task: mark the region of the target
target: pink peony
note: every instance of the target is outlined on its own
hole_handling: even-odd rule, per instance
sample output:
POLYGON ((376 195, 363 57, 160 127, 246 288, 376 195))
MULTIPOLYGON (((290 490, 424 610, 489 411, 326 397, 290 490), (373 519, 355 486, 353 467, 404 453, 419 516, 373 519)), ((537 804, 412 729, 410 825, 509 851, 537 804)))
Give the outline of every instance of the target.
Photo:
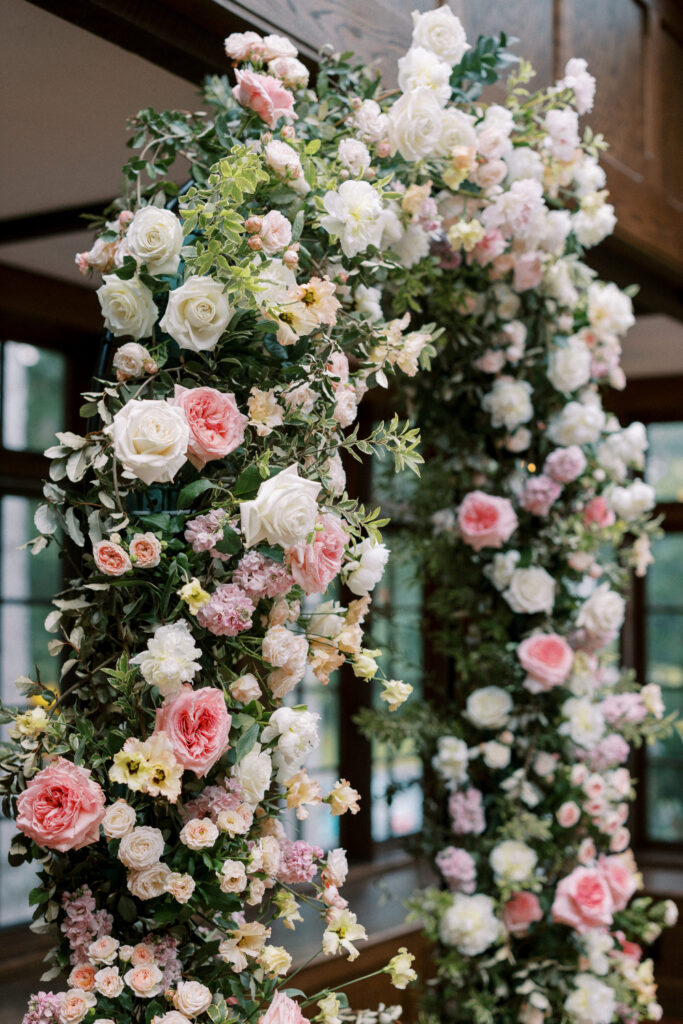
POLYGON ((242 558, 233 573, 232 580, 238 586, 254 601, 267 597, 273 598, 287 594, 292 588, 295 582, 288 568, 284 565, 253 550, 246 553, 242 558))
POLYGON ((132 566, 127 552, 118 544, 105 540, 93 544, 93 556, 98 570, 107 575, 120 576, 131 570, 132 566))
POLYGON ((471 855, 464 849, 448 846, 436 855, 435 862, 451 890, 470 894, 475 891, 476 883, 476 870, 475 863, 471 855))
POLYGON ((620 911, 626 908, 629 901, 638 888, 637 879, 624 857, 618 856, 602 856, 598 860, 598 867, 602 870, 613 900, 615 911, 620 911))
POLYGON ((563 684, 571 671, 573 660, 573 652, 567 640, 555 633, 545 634, 541 633, 526 638, 517 647, 517 656, 522 666, 529 675, 524 684, 526 689, 533 693, 539 693, 563 684))
POLYGON ((201 387, 189 389, 175 384, 173 404, 181 408, 190 428, 187 456, 196 469, 200 470, 210 461, 223 458, 243 443, 245 428, 248 422, 248 417, 239 412, 234 396, 209 387, 201 387))
POLYGON ((557 922, 567 924, 581 934, 595 928, 605 929, 611 925, 614 903, 611 891, 603 871, 597 868, 579 867, 559 882, 552 907, 553 920, 557 922))
POLYGON ((234 636, 252 626, 251 616, 255 609, 255 605, 251 598, 235 584, 223 584, 218 586, 207 603, 198 610, 197 620, 201 626, 218 636, 234 636))
POLYGON ((599 528, 604 528, 612 525, 615 521, 615 515, 613 511, 609 509, 605 498, 601 496, 596 496, 587 503, 583 512, 583 522, 586 527, 594 524, 599 528))
POLYGON ((503 921, 509 933, 519 936, 525 935, 532 923, 542 920, 543 915, 538 898, 533 892, 523 891, 513 894, 505 904, 503 912, 503 921))
POLYGON ((286 557, 292 574, 297 583, 302 586, 307 594, 323 593, 339 573, 347 539, 347 533, 340 519, 330 514, 323 514, 318 517, 312 541, 308 544, 305 540, 286 550, 286 557))
POLYGON ((319 846, 313 846, 306 842, 301 840, 294 842, 285 839, 280 845, 281 857, 277 877, 281 883, 290 884, 311 883, 317 872, 316 858, 323 858, 324 852, 319 846))
POLYGON ((579 446, 574 445, 566 448, 558 448, 547 457, 542 472, 561 484, 568 484, 577 479, 584 471, 586 467, 586 457, 579 446))
POLYGON ((561 485, 544 473, 537 476, 532 476, 527 479, 520 497, 520 505, 528 511, 537 516, 546 516, 550 509, 561 493, 562 489, 561 485))
POLYGON ((226 708, 223 692, 216 688, 205 688, 194 690, 188 686, 183 686, 180 691, 156 711, 155 733, 165 732, 171 742, 176 759, 186 769, 194 771, 198 777, 204 776, 229 747, 228 738, 232 719, 226 708))
POLYGON ((469 834, 481 835, 485 829, 485 818, 481 792, 470 786, 467 790, 453 792, 449 799, 448 807, 451 818, 452 829, 455 834, 469 834))
POLYGON ((292 93, 284 87, 278 79, 272 76, 259 74, 246 70, 236 70, 237 85, 233 89, 233 96, 240 105, 254 111, 270 128, 274 129, 280 117, 285 116, 296 118, 294 110, 294 99, 292 93))
POLYGON ((99 840, 99 826, 105 814, 105 798, 101 787, 90 778, 91 772, 59 757, 31 779, 25 791, 20 794, 17 801, 17 828, 39 845, 62 852, 79 849, 99 840))
POLYGON ((487 495, 480 491, 475 491, 466 495, 458 510, 458 524, 460 533, 464 541, 476 551, 486 547, 500 548, 503 542, 507 541, 517 526, 517 518, 509 499, 487 495))
POLYGON ((299 1004, 281 992, 278 992, 271 1003, 266 1012, 260 1019, 260 1024, 309 1024, 301 1011, 299 1004))

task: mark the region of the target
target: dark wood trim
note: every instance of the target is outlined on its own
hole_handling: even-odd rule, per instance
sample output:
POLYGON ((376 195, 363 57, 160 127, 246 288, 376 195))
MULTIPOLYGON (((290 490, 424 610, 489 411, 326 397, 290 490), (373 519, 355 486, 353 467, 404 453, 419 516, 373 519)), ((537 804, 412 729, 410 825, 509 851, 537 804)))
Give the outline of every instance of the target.
POLYGON ((97 299, 92 291, 69 283, 0 263, 0 333, 4 338, 41 344, 57 349, 77 358, 81 364, 93 364, 99 337, 102 332, 102 320, 97 299))
POLYGON ((112 201, 111 197, 94 203, 44 211, 0 220, 0 245, 56 235, 79 232, 88 229, 88 222, 82 218, 87 215, 98 216, 112 201))
POLYGON ((616 414, 623 423, 639 420, 647 424, 651 423, 683 420, 683 376, 669 376, 647 378, 631 378, 623 391, 610 390, 604 394, 604 405, 607 410, 616 414))

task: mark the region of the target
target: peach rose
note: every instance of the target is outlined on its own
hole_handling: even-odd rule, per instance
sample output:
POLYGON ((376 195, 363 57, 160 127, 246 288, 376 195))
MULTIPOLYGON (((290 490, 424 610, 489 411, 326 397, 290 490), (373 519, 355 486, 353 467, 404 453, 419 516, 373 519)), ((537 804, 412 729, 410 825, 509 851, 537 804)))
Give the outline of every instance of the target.
POLYGON ((630 869, 626 860, 619 856, 603 856, 598 859, 598 867, 602 870, 614 902, 614 909, 619 912, 625 908, 638 887, 637 876, 630 869))
POLYGON ((588 867, 579 867, 559 882, 552 907, 553 920, 557 922, 567 924, 581 934, 596 928, 606 928, 611 925, 614 906, 612 894, 604 873, 601 869, 588 867))
POLYGON ((298 1003, 287 996, 283 992, 278 992, 261 1020, 260 1024, 306 1024, 306 1020, 300 1008, 298 1003))
POLYGON ((136 995, 142 998, 150 998, 158 994, 162 991, 162 983, 163 975, 160 969, 155 965, 144 964, 137 967, 132 968, 125 974, 124 979, 126 985, 133 990, 136 995))
POLYGON ((68 977, 67 982, 70 988, 74 988, 86 991, 92 991, 95 986, 95 969, 93 965, 87 964, 81 964, 73 968, 68 977))
POLYGON ((132 569, 131 562, 126 550, 118 544, 103 540, 93 544, 93 556, 98 570, 104 574, 119 577, 132 569))
POLYGON ((304 589, 307 594, 324 593, 328 585, 339 573, 347 539, 347 533, 340 519, 330 514, 324 514, 318 517, 312 542, 301 541, 295 546, 286 550, 286 559, 294 578, 304 589))
POLYGON ((567 641, 556 633, 538 634, 526 638, 517 647, 517 656, 522 666, 529 675, 524 684, 526 689, 533 693, 546 691, 565 682, 571 671, 573 660, 573 652, 567 641))
POLYGON ((216 688, 203 688, 195 691, 185 686, 157 710, 155 732, 165 732, 171 742, 176 759, 185 769, 192 770, 199 777, 204 776, 228 748, 228 737, 232 718, 227 711, 223 692, 216 688))
POLYGON ((138 943, 132 950, 130 960, 133 966, 149 965, 155 963, 154 953, 152 947, 146 943, 138 943))
POLYGON ((135 561, 136 568, 151 568, 159 565, 162 547, 161 542, 151 531, 143 534, 139 533, 135 534, 129 545, 129 551, 131 556, 135 561))
POLYGON ((88 1013, 91 1008, 97 1004, 96 996, 91 992, 85 992, 79 989, 72 989, 65 993, 59 1013, 59 1019, 62 1024, 79 1024, 88 1013))
POLYGON ((30 780, 25 791, 18 796, 17 807, 18 813, 16 822, 18 829, 39 845, 62 852, 79 849, 99 840, 99 827, 105 812, 105 798, 101 787, 90 778, 91 772, 60 757, 30 780))
POLYGON ((188 389, 176 384, 174 394, 173 404, 181 408, 190 428, 187 456, 196 469, 200 470, 210 461, 223 458, 243 443, 245 427, 249 419, 239 411, 234 396, 209 387, 203 387, 188 389))
POLYGON ((116 998, 122 993, 124 986, 123 978, 120 976, 118 967, 104 967, 96 973, 94 981, 98 992, 105 997, 111 999, 116 998))
POLYGON ((542 920, 543 915, 538 898, 533 892, 523 891, 512 894, 511 898, 506 902, 503 913, 503 920, 506 927, 511 934, 521 936, 526 934, 531 923, 542 920))
POLYGON ((280 117, 285 116, 295 118, 293 94, 282 85, 277 78, 267 75, 258 74, 247 70, 242 71, 236 70, 237 85, 233 89, 233 96, 240 105, 254 111, 270 128, 274 129, 280 117))
POLYGON ((108 966, 112 964, 116 958, 119 947, 119 941, 115 939, 110 935, 104 935, 90 944, 87 951, 90 961, 95 964, 108 966))
POLYGON ((517 518, 509 499, 488 495, 480 491, 473 491, 464 498, 458 510, 458 526, 462 539, 476 551, 486 547, 500 548, 503 542, 507 541, 517 527, 517 518))

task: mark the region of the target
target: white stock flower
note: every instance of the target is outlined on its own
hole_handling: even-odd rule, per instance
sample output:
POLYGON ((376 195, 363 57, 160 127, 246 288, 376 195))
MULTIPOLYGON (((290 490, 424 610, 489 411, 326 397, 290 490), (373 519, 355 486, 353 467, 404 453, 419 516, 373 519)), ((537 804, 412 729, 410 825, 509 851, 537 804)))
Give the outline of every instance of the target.
POLYGON ((113 421, 103 432, 113 439, 115 456, 127 474, 137 477, 147 484, 172 482, 177 472, 187 460, 186 454, 191 431, 181 409, 162 400, 145 399, 141 400, 132 399, 115 414, 113 421))
POLYGON ((608 502, 618 517, 628 522, 633 521, 654 508, 656 499, 654 488, 646 483, 641 479, 637 479, 627 486, 615 486, 610 492, 608 502))
POLYGON ((239 783, 244 800, 253 810, 263 798, 270 785, 272 774, 272 763, 270 753, 262 750, 260 744, 256 744, 249 753, 245 755, 233 769, 232 774, 239 783))
POLYGON ((149 826, 138 826, 121 839, 118 852, 118 857, 126 867, 136 871, 152 867, 158 863, 163 852, 164 842, 162 833, 159 829, 149 826))
POLYGON ((591 326, 600 337, 613 334, 620 335, 625 334, 635 322, 631 299, 613 283, 603 283, 595 282, 589 286, 587 314, 591 326))
POLYGON ((292 464, 276 475, 261 483, 256 498, 240 504, 241 525, 246 548, 252 547, 264 540, 269 544, 280 545, 284 548, 291 547, 303 540, 314 530, 318 509, 317 496, 321 488, 320 483, 300 477, 297 465, 292 464))
POLYGON ((356 558, 347 564, 345 568, 347 573, 346 584, 353 594, 363 596, 369 593, 376 585, 382 577, 390 552, 387 546, 370 538, 365 538, 355 549, 356 558))
POLYGON ((392 145, 405 160, 413 162, 431 155, 437 148, 442 132, 443 111, 433 91, 425 86, 404 94, 391 106, 388 116, 390 124, 389 135, 392 145))
POLYGON ((233 311, 226 300, 221 283, 209 277, 194 276, 189 278, 181 287, 170 292, 166 311, 159 326, 170 335, 181 348, 197 352, 208 351, 214 348, 230 320, 233 311))
POLYGON ((571 697, 566 700, 562 706, 562 713, 566 721, 560 726, 558 731, 562 735, 568 735, 574 743, 586 749, 590 749, 596 746, 604 734, 605 720, 598 704, 594 703, 589 697, 571 697))
POLYGON ((299 770, 310 753, 319 743, 319 738, 317 724, 320 718, 318 714, 303 710, 296 710, 286 705, 274 711, 261 737, 263 742, 267 743, 273 739, 277 739, 277 747, 273 755, 273 765, 278 771, 278 781, 282 782, 299 770))
POLYGON ((564 1010, 579 1024, 609 1024, 613 1020, 616 1009, 616 997, 614 989, 591 974, 581 973, 574 977, 574 990, 569 994, 564 1003, 564 1010))
POLYGON ((437 751, 432 760, 433 767, 442 777, 451 788, 465 782, 467 778, 469 761, 467 744, 462 740, 454 736, 443 736, 439 738, 437 751))
POLYGON ((446 945, 454 946, 459 952, 466 956, 476 956, 482 953, 497 940, 501 932, 501 924, 496 916, 494 902, 489 896, 482 894, 466 895, 462 893, 454 893, 451 905, 446 911, 440 921, 439 930, 441 941, 446 945))
POLYGON ((491 422, 494 427, 505 427, 508 431, 512 431, 517 427, 531 420, 533 413, 533 408, 530 397, 533 388, 527 381, 520 381, 508 376, 503 376, 495 379, 491 391, 482 398, 482 408, 491 415, 491 422))
POLYGON ((507 723, 512 706, 512 700, 509 694, 499 687, 493 685, 477 689, 469 695, 466 704, 466 715, 475 727, 483 729, 496 729, 503 728, 507 723))
POLYGON ((549 358, 548 378, 555 389, 567 395, 579 389, 590 381, 592 356, 590 350, 584 341, 579 336, 571 336, 564 346, 552 346, 549 358))
POLYGON ((502 595, 514 612, 526 614, 545 613, 551 613, 554 604, 555 580, 542 567, 532 567, 514 570, 508 588, 502 595))
POLYGON ((157 687, 162 696, 169 696, 177 692, 184 683, 190 683, 201 667, 197 660, 201 655, 201 651, 196 645, 186 621, 182 620, 171 624, 157 627, 153 635, 148 641, 146 649, 131 659, 131 663, 139 666, 141 673, 149 685, 157 687))
POLYGON ((451 69, 447 63, 435 57, 433 52, 420 46, 415 46, 410 48, 405 55, 398 60, 398 85, 403 93, 408 93, 417 88, 427 88, 431 90, 441 107, 445 106, 451 95, 450 79, 451 69))
POLYGON ((605 415, 600 405, 576 401, 571 401, 562 410, 551 422, 548 429, 548 436, 557 446, 567 447, 573 445, 582 445, 594 443, 598 440, 605 425, 605 415))
POLYGON ((417 10, 412 12, 413 26, 412 40, 415 45, 426 48, 452 67, 460 62, 465 53, 470 47, 466 40, 466 34, 461 22, 447 5, 421 13, 417 10))
POLYGON ((337 191, 328 191, 323 198, 323 204, 327 214, 320 219, 321 226, 331 235, 338 236, 344 254, 348 257, 352 257, 372 246, 379 247, 382 235, 382 202, 377 192, 368 182, 348 180, 342 183, 337 191))
POLYGON ((129 225, 126 238, 130 253, 138 262, 146 264, 147 270, 152 276, 165 275, 172 275, 177 272, 183 240, 183 235, 181 223, 177 216, 169 210, 150 205, 138 210, 129 225))
POLYGON ((127 280, 121 280, 115 275, 103 275, 103 284, 96 291, 106 327, 115 337, 130 336, 136 340, 151 335, 157 316, 157 310, 152 293, 137 277, 127 280))
POLYGON ((496 883, 506 885, 523 884, 529 881, 536 866, 538 858, 534 850, 523 842, 515 840, 504 840, 493 848, 488 859, 495 875, 496 883))
POLYGON ((609 583, 604 583, 597 587, 591 596, 582 605, 576 620, 577 626, 585 628, 589 633, 598 634, 612 634, 617 632, 623 623, 625 611, 625 600, 621 595, 611 590, 609 583))

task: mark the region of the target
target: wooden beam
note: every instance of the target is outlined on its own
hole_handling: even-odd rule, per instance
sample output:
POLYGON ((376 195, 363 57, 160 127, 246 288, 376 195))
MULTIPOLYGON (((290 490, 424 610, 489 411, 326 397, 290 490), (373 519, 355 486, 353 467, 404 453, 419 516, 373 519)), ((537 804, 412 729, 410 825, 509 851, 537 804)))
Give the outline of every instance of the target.
POLYGON ((34 214, 18 216, 0 220, 0 245, 33 239, 88 230, 88 222, 82 219, 84 215, 98 216, 112 202, 112 196, 93 203, 38 212, 34 214))

